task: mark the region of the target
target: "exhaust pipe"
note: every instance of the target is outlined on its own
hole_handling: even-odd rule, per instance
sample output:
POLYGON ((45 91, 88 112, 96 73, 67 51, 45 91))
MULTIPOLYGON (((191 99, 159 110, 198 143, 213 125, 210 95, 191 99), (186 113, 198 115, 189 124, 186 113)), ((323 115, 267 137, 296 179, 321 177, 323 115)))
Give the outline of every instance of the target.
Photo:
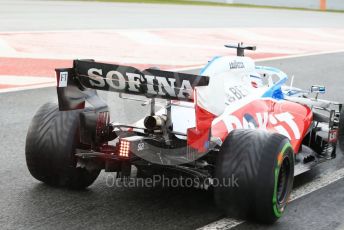
POLYGON ((155 115, 153 116, 147 116, 144 120, 144 126, 149 130, 154 130, 158 129, 162 127, 166 124, 167 116, 165 115, 155 115))

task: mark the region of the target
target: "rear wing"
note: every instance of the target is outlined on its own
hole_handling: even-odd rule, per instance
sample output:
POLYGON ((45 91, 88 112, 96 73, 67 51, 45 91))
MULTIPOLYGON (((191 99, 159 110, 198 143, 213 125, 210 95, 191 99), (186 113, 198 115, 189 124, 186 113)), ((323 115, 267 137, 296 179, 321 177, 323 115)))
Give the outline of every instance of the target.
POLYGON ((73 64, 73 68, 56 69, 57 86, 57 90, 60 110, 69 110, 84 108, 85 100, 93 98, 96 94, 95 90, 99 90, 138 95, 142 95, 148 98, 159 98, 171 100, 193 101, 193 89, 198 86, 208 86, 210 77, 197 75, 153 69, 146 69, 142 71, 130 66, 118 65, 95 62, 92 60, 74 60, 73 64))

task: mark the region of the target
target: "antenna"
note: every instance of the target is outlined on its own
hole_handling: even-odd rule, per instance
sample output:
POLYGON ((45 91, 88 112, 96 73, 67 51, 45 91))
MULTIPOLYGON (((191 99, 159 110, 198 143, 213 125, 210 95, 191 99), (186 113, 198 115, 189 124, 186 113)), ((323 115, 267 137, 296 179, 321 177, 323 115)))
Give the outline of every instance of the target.
POLYGON ((233 48, 237 49, 237 56, 242 56, 243 58, 244 54, 244 50, 250 50, 254 51, 256 50, 256 46, 245 46, 244 47, 243 42, 241 42, 236 45, 228 44, 230 45, 225 45, 225 47, 229 48, 233 48))
POLYGON ((294 74, 291 79, 290 88, 289 86, 290 90, 293 86, 294 78, 294 74))

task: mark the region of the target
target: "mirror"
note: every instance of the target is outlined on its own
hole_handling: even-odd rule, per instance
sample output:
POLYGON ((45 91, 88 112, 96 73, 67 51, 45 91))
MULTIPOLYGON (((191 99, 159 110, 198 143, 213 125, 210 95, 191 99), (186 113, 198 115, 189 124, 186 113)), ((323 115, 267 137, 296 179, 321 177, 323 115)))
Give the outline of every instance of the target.
POLYGON ((311 87, 310 92, 313 93, 320 94, 324 94, 326 91, 325 86, 318 85, 314 85, 312 86, 311 87))

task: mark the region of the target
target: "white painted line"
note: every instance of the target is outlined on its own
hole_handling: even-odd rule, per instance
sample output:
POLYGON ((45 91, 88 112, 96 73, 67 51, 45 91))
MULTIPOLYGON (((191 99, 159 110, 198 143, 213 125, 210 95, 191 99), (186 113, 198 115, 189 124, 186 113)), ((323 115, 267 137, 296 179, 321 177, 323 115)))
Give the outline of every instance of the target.
POLYGON ((26 90, 37 89, 51 87, 56 87, 56 82, 54 83, 48 83, 33 85, 29 86, 15 87, 8 88, 2 89, 0 89, 0 94, 3 93, 13 92, 26 90))
POLYGON ((152 45, 150 44, 157 45, 168 45, 172 44, 159 36, 149 31, 131 30, 118 30, 120 31, 116 31, 116 33, 126 37, 134 42, 146 45, 152 45))
POLYGON ((0 75, 0 84, 7 85, 23 86, 36 84, 51 83, 55 82, 56 81, 54 78, 50 77, 42 77, 24 76, 5 75, 0 75))
POLYGON ((291 201, 297 200, 298 199, 313 192, 329 185, 343 178, 344 178, 344 167, 340 169, 335 171, 327 174, 324 175, 326 176, 322 176, 304 185, 299 187, 294 190, 293 191, 291 195, 291 201))
POLYGON ((170 69, 167 71, 176 71, 176 72, 180 71, 184 71, 195 70, 203 68, 205 65, 197 65, 195 66, 191 66, 183 68, 180 68, 170 69))
POLYGON ((324 29, 322 28, 304 28, 303 30, 309 34, 313 35, 313 36, 318 38, 320 37, 326 40, 333 42, 331 41, 338 39, 342 39, 341 36, 336 35, 332 33, 327 32, 329 31, 324 31, 324 29))
POLYGON ((221 219, 205 226, 197 229, 198 230, 225 230, 233 228, 245 222, 245 221, 233 219, 231 218, 224 218, 222 219, 221 219))
POLYGON ((7 53, 16 53, 16 50, 9 45, 4 39, 0 38, 0 52, 2 53, 6 52, 7 53))
MULTIPOLYGON (((344 178, 344 168, 328 173, 320 176, 319 178, 315 179, 310 182, 299 187, 294 190, 293 191, 291 195, 290 202, 298 199, 311 193, 327 186, 343 178, 344 178)), ((245 222, 245 221, 233 219, 231 218, 224 218, 197 229, 200 230, 227 230, 235 227, 245 222)))
MULTIPOLYGON (((335 51, 330 51, 318 52, 308 53, 293 55, 283 56, 267 58, 260 58, 254 59, 255 62, 270 61, 276 60, 280 60, 296 58, 311 56, 324 55, 329 54, 333 54, 340 53, 344 52, 344 50, 337 50, 335 51)), ((202 69, 205 65, 195 65, 197 66, 192 66, 183 68, 169 69, 169 71, 185 71, 198 69, 202 69)))
POLYGON ((333 54, 340 53, 344 52, 344 49, 340 49, 342 50, 327 51, 319 52, 306 53, 302 54, 291 55, 276 57, 269 58, 265 58, 255 59, 255 61, 269 61, 285 59, 300 58, 300 57, 315 56, 320 55, 333 54))

